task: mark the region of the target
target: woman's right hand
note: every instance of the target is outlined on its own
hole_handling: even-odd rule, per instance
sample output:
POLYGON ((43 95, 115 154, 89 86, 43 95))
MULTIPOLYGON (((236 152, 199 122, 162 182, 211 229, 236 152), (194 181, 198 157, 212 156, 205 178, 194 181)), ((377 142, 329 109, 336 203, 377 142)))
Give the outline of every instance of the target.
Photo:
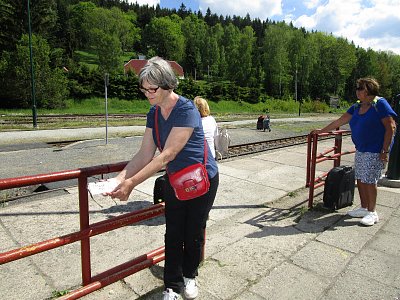
POLYGON ((108 196, 111 196, 112 199, 116 198, 120 200, 121 201, 127 201, 134 187, 129 180, 129 179, 122 181, 112 192, 107 193, 108 196))

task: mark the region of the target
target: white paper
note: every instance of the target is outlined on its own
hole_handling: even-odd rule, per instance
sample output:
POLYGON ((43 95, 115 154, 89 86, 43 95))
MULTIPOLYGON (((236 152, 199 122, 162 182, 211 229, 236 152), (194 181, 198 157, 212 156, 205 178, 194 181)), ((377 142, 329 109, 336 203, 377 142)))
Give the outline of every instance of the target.
POLYGON ((110 178, 112 179, 102 180, 103 181, 90 182, 88 185, 88 189, 91 195, 95 195, 104 194, 110 192, 112 192, 119 184, 119 182, 114 178, 110 178))

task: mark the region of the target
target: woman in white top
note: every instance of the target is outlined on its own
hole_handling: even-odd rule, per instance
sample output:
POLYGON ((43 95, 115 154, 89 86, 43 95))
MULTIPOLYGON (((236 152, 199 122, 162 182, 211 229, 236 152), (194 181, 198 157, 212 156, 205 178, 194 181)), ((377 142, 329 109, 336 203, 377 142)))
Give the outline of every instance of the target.
POLYGON ((210 111, 209 106, 207 102, 204 98, 198 96, 194 98, 194 102, 200 113, 202 119, 202 123, 204 134, 209 146, 213 156, 215 158, 216 154, 215 149, 215 138, 218 134, 218 127, 216 122, 214 118, 210 115, 210 111))

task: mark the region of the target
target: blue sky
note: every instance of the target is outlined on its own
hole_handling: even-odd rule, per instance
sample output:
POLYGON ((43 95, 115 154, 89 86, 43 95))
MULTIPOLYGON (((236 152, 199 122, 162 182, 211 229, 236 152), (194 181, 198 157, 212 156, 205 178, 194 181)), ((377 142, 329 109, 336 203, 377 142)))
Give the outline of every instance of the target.
POLYGON ((392 51, 400 56, 400 6, 400 0, 228 0, 136 0, 128 0, 142 4, 155 5, 159 3, 161 7, 172 8, 179 8, 182 3, 193 11, 201 10, 204 15, 208 7, 218 15, 229 16, 238 15, 243 17, 248 13, 253 18, 267 19, 281 21, 292 22, 297 27, 303 27, 310 31, 315 30, 331 33, 335 36, 343 37, 366 49, 370 48, 376 51, 392 51))

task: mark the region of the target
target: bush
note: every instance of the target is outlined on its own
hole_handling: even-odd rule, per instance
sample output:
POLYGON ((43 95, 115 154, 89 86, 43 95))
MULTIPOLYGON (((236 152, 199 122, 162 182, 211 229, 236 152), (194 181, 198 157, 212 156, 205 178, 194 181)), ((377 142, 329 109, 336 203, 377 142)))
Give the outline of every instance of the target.
POLYGON ((308 99, 303 102, 301 109, 302 112, 313 113, 324 113, 328 112, 330 108, 329 107, 326 103, 316 100, 317 101, 313 101, 309 99, 308 99))

